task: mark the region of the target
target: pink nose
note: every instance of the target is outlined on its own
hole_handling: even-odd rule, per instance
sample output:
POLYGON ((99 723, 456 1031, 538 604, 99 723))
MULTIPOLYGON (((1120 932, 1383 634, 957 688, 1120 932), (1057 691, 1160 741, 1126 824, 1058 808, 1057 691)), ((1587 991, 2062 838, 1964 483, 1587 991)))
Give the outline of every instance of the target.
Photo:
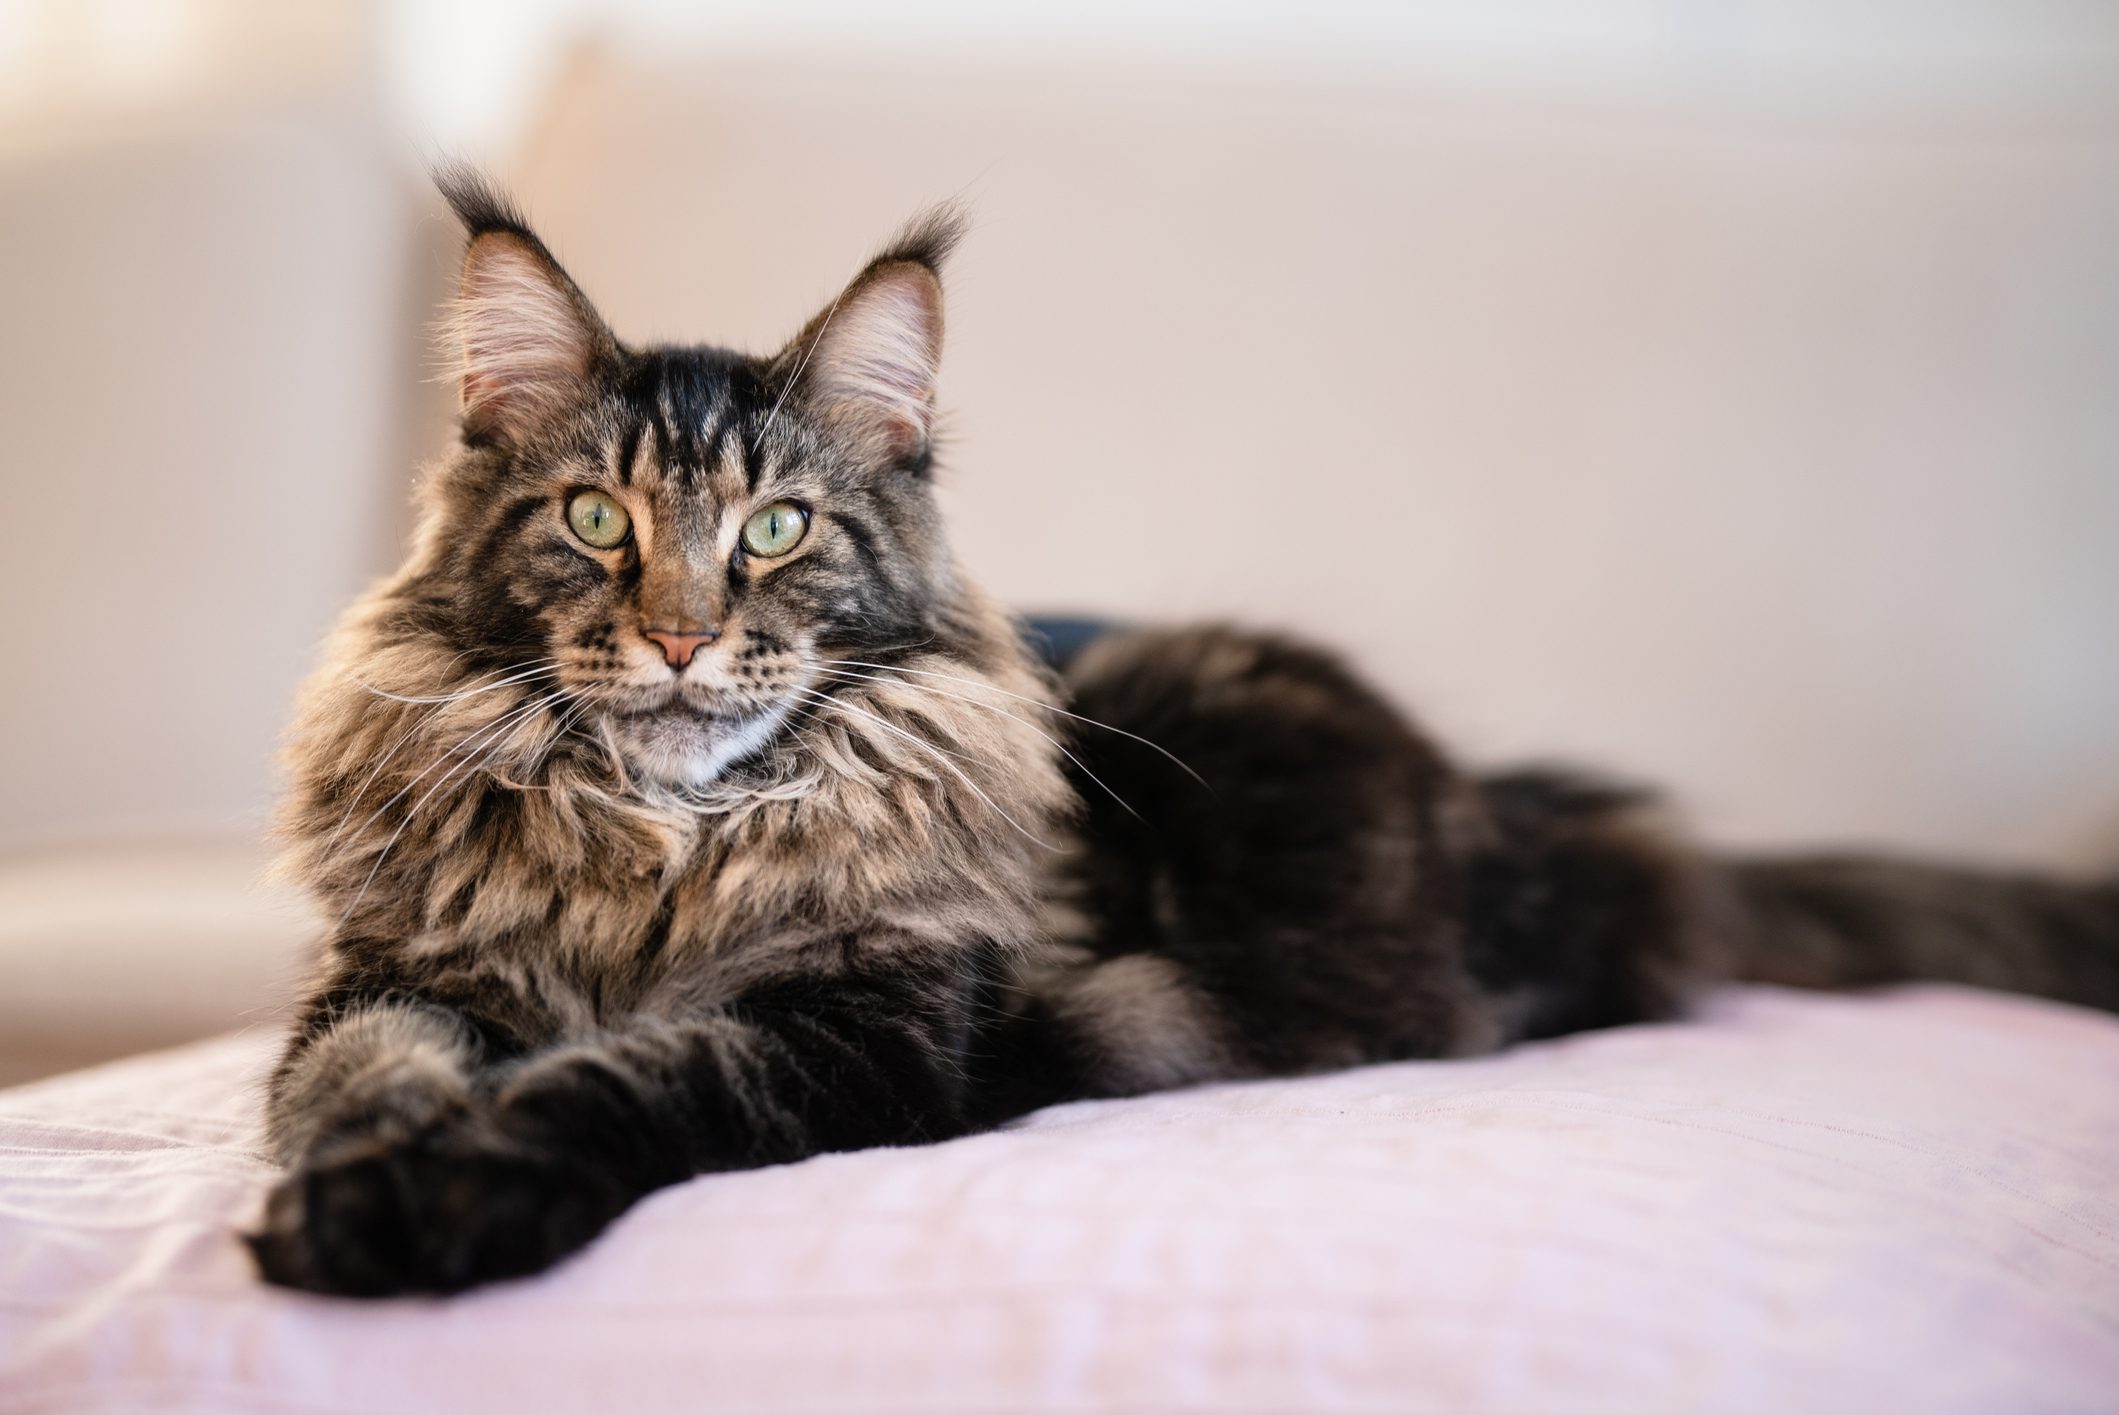
POLYGON ((643 636, 656 644, 671 667, 681 670, 687 666, 700 647, 714 642, 721 636, 718 630, 692 632, 655 628, 642 630, 643 636))

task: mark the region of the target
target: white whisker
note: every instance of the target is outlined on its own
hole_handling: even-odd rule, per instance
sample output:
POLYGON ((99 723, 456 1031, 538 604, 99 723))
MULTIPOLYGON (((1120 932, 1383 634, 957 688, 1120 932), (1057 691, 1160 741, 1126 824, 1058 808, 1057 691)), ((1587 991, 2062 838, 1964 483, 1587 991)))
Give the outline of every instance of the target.
MULTIPOLYGON (((397 801, 406 795, 426 777, 456 754, 473 746, 468 738, 446 750, 377 808, 354 830, 356 835, 364 832, 397 801)), ((472 735, 480 739, 479 746, 488 739, 487 735, 510 722, 527 716, 536 709, 564 697, 564 692, 556 692, 512 709, 494 722, 474 731, 472 735)))
POLYGON ((1130 804, 1098 776, 1058 738, 1024 718, 998 705, 983 702, 969 696, 922 684, 907 683, 873 674, 858 673, 842 668, 827 668, 827 672, 835 677, 893 684, 917 692, 929 693, 953 699, 1001 715, 1026 727, 1053 745, 1087 777, 1137 820, 1146 821, 1130 804))
POLYGON ((413 804, 382 848, 359 890, 338 921, 341 928, 361 902, 391 850, 423 806, 453 778, 469 767, 474 771, 492 758, 535 712, 561 700, 564 693, 554 693, 508 713, 494 728, 480 735, 477 746, 459 745, 436 762, 464 752, 464 759, 446 773, 413 804))
MULTIPOLYGON (((440 708, 436 707, 427 714, 415 716, 414 720, 387 748, 352 794, 347 807, 323 848, 327 852, 335 845, 368 789, 401 748, 423 729, 440 708)), ((470 682, 474 684, 496 672, 509 672, 510 668, 506 667, 475 676, 470 682)), ((444 703, 459 700, 453 695, 436 701, 444 703)), ((451 660, 452 664, 465 656, 460 653, 451 660)), ((360 683, 371 692, 379 691, 360 683)), ((407 702, 411 699, 397 698, 397 701, 407 702)))
POLYGON ((397 694, 370 684, 358 678, 352 679, 356 684, 374 695, 393 701, 412 705, 444 704, 500 689, 530 679, 551 674, 558 661, 552 657, 512 666, 503 670, 513 675, 497 682, 448 694, 433 696, 412 696, 397 694))
POLYGON ((877 715, 833 697, 807 688, 797 688, 797 692, 829 708, 852 713, 904 738, 918 747, 931 753, 939 763, 952 772, 986 805, 1027 839, 1043 848, 1064 854, 1060 847, 1044 840, 1031 832, 995 802, 950 759, 952 754, 877 715))
POLYGON ((984 680, 965 676, 859 660, 829 659, 818 662, 832 665, 878 669, 954 681, 987 690, 1136 741, 1161 755, 1189 775, 1211 794, 1214 789, 1192 767, 1158 744, 1144 737, 1029 696, 1009 691, 984 680))
POLYGON ((750 447, 749 456, 754 458, 787 399, 799 382, 803 372, 826 333, 844 295, 844 289, 833 300, 826 312, 816 334, 807 346, 750 447))

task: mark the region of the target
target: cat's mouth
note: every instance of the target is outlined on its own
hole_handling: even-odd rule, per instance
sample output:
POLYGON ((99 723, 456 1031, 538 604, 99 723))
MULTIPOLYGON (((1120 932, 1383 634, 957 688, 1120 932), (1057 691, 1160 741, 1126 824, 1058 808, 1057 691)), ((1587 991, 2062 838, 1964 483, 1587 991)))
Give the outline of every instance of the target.
POLYGON ((694 788, 708 784, 733 764, 756 753, 769 742, 788 709, 779 703, 741 705, 724 702, 700 703, 674 691, 658 702, 616 705, 606 709, 607 720, 629 763, 650 777, 666 784, 694 788))
POLYGON ((603 706, 605 714, 614 720, 654 721, 672 719, 706 722, 741 723, 764 709, 763 704, 734 701, 724 692, 676 683, 661 687, 646 688, 630 685, 607 694, 603 706))
POLYGON ((690 719, 705 722, 741 722, 754 714, 721 707, 711 708, 691 703, 680 697, 674 697, 659 704, 645 707, 627 707, 611 709, 610 715, 615 719, 634 720, 658 720, 666 718, 690 719))

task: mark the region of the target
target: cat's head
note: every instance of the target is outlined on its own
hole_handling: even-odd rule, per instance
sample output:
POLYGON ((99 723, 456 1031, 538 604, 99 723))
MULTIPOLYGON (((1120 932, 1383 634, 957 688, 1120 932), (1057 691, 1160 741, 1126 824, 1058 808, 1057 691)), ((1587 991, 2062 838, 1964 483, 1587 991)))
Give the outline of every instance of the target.
POLYGON ((958 218, 943 210, 914 223, 778 353, 757 358, 706 346, 634 348, 622 343, 515 210, 469 173, 444 173, 440 183, 469 237, 449 330, 460 388, 463 450, 434 478, 420 556, 436 621, 472 664, 540 673, 604 726, 634 769, 670 785, 701 786, 804 712, 805 692, 832 658, 857 663, 932 639, 951 577, 929 483, 942 318, 941 265, 958 233, 958 218))

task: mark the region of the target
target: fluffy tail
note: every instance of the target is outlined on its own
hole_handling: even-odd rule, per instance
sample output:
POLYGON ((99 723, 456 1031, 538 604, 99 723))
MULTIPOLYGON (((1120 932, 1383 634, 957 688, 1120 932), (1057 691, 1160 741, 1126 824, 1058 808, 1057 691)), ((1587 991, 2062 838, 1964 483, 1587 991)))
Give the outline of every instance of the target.
POLYGON ((1738 909, 1737 975, 1749 980, 1807 987, 1846 987, 1916 979, 1955 982, 2014 991, 2119 1011, 2119 880, 2097 885, 1867 858, 1816 857, 1732 861, 1728 872, 1738 909))

